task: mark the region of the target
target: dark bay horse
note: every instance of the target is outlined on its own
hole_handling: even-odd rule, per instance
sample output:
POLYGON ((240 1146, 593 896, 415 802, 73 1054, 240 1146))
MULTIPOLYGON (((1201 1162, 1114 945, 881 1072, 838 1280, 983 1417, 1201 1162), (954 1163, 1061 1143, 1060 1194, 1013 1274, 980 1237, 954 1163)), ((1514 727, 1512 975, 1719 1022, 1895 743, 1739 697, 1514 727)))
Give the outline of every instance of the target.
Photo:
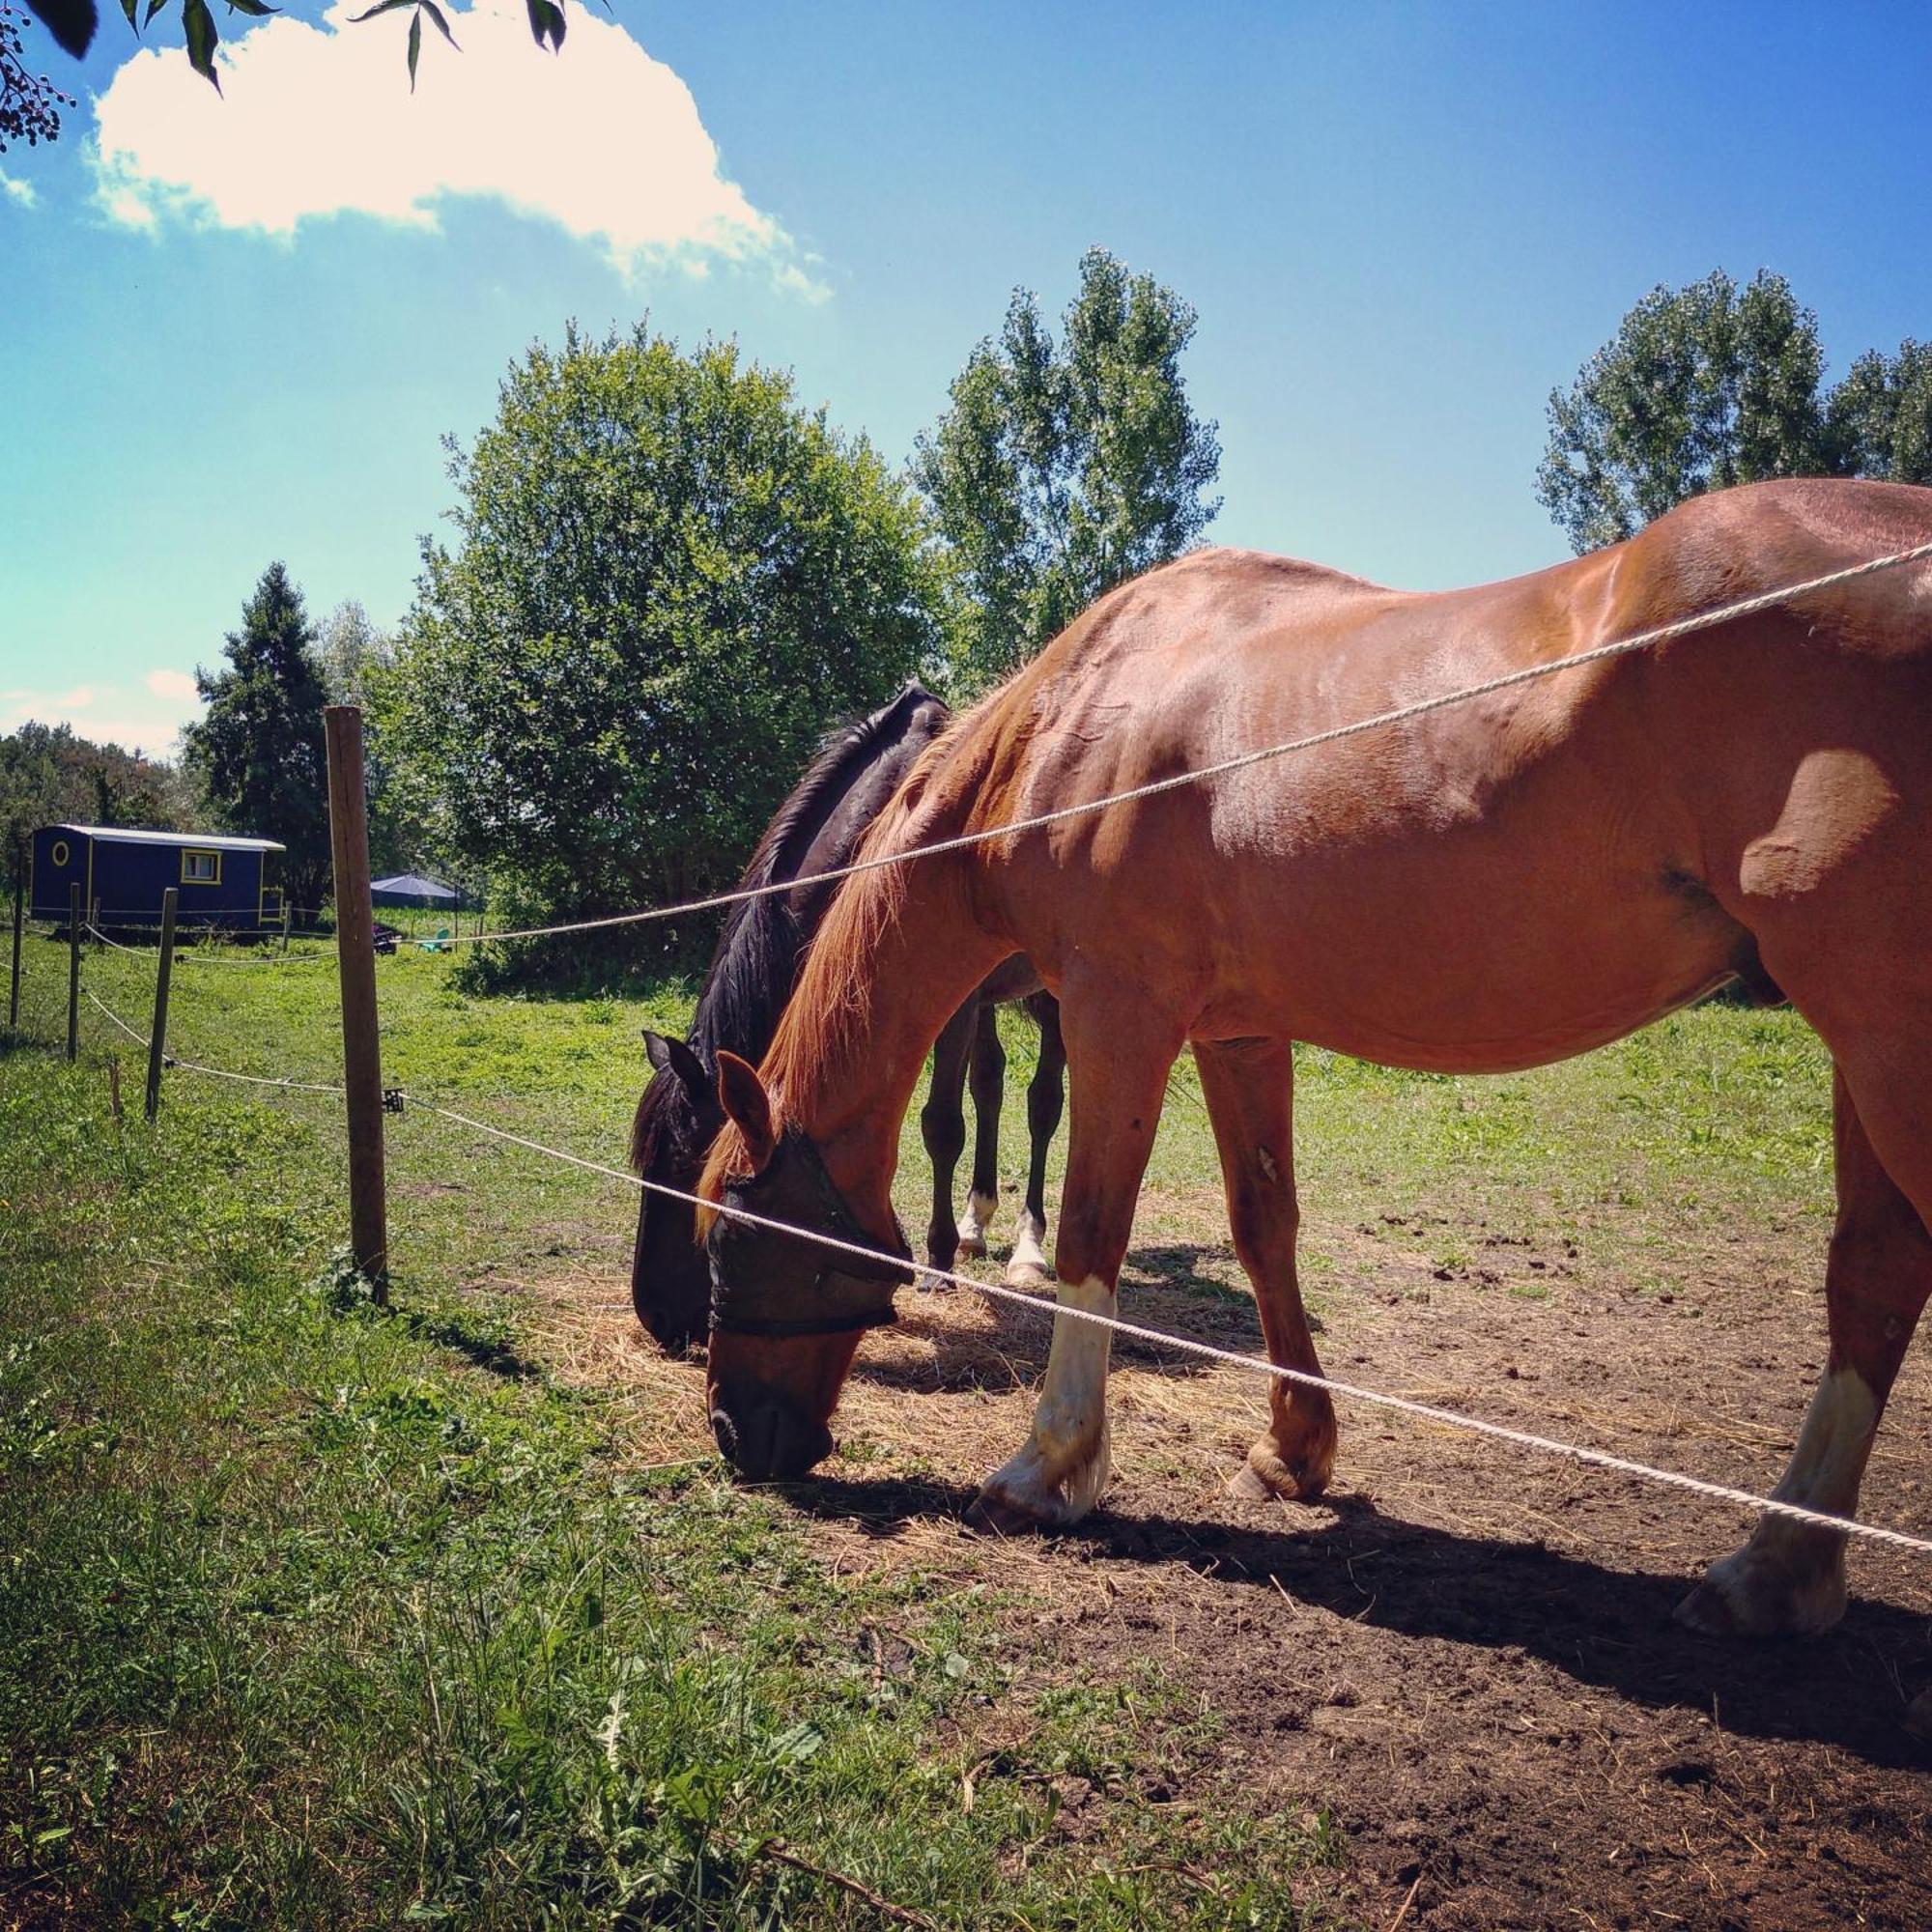
MULTIPOLYGON (((928 1265, 947 1269, 960 1251, 981 1255, 998 1196, 998 1129, 1004 1095, 1005 1053, 997 1033, 997 1005, 1023 999, 1041 1031, 1041 1047, 1027 1101, 1032 1149, 1024 1206, 1007 1275, 1018 1284, 1045 1281, 1044 1164, 1064 1108, 1064 1065, 1057 1007, 1024 958, 1002 963, 963 1003, 940 1033, 921 1131, 933 1173, 933 1208, 925 1241, 928 1265), (964 1144, 963 1093, 969 1074, 977 1118, 968 1210, 954 1222, 952 1182, 964 1144)), ((645 1035, 654 1072, 638 1104, 632 1135, 632 1166, 643 1178, 689 1192, 697 1180, 705 1151, 724 1122, 716 1091, 717 1055, 723 1048, 753 1059, 764 1054, 794 983, 799 962, 836 892, 829 882, 738 903, 729 909, 685 1041, 645 1035)), ((952 719, 946 704, 915 683, 886 706, 830 738, 766 830, 739 884, 750 887, 808 876, 844 865, 915 761, 952 719)), ((666 1350, 680 1353, 708 1330, 709 1271, 689 1206, 646 1192, 641 1199, 633 1267, 633 1301, 639 1321, 666 1350)))
MULTIPOLYGON (((848 878, 839 891, 761 1067, 719 1056, 726 1126, 707 1162, 703 1191, 900 1252, 890 1199, 899 1122, 927 1044, 980 976, 1023 951, 1063 1003, 1072 1129, 1056 1254, 1062 1304, 1110 1312, 1169 1065, 1184 1043, 1195 1053, 1217 1141, 1234 1237, 1275 1363, 1319 1369, 1296 1282, 1291 1041, 1407 1067, 1457 1073, 1522 1069, 1610 1042, 1733 978, 1783 989, 1833 1055, 1837 1218, 1825 1267, 1830 1353, 1778 1496, 1826 1513, 1851 1513, 1885 1402, 1932 1282, 1932 568, 1918 563, 1817 591, 1700 633, 1045 828, 848 878)), ((923 754, 866 842, 868 854, 901 851, 1122 790, 1634 634, 1932 540, 1932 490, 1858 482, 1784 481, 1697 497, 1619 546, 1499 585, 1406 594, 1306 564, 1227 549, 1196 553, 1111 593, 923 754)), ((719 1289, 707 1391, 720 1446, 750 1474, 798 1476, 821 1458, 862 1321, 888 1318, 890 1292, 805 1243, 715 1218, 709 1233, 719 1289)), ((1030 1437, 981 1492, 994 1518, 1065 1524, 1092 1508, 1107 1477, 1106 1332, 1061 1317, 1030 1437)), ((1701 1630, 1771 1633, 1827 1628, 1845 1605, 1843 1535, 1768 1515, 1744 1548, 1714 1566, 1680 1612, 1701 1630)), ((1275 1381, 1266 1424, 1233 1482, 1243 1495, 1313 1496, 1330 1480, 1337 1428, 1327 1392, 1275 1381)))

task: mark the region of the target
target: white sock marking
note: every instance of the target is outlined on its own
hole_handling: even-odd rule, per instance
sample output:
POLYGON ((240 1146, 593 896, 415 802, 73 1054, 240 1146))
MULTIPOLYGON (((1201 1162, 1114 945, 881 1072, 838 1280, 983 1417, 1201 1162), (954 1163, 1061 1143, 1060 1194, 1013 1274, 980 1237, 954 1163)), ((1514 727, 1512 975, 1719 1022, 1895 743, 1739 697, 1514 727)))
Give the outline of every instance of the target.
POLYGON ((1037 1271, 1043 1276, 1051 1272, 1044 1248, 1045 1224, 1043 1220, 1023 1209, 1008 1266, 1009 1276, 1017 1271, 1037 1271))
MULTIPOLYGON (((1703 1586, 1723 1600, 1741 1629, 1754 1633, 1818 1632, 1831 1627, 1842 1613, 1846 1593, 1844 1571, 1845 1537, 1827 1528, 1767 1515, 1745 1547, 1710 1567, 1703 1586)), ((1859 1373, 1845 1368, 1827 1375, 1814 1395, 1789 1465, 1773 1494, 1776 1498, 1835 1515, 1852 1513, 1877 1427, 1879 1404, 1859 1373)))
POLYGON ((962 1249, 972 1254, 983 1254, 985 1234, 995 1215, 998 1204, 997 1196, 973 1191, 969 1195, 968 1207, 958 1220, 958 1234, 962 1249))
MULTIPOLYGON (((1056 1317, 1045 1380, 1027 1445, 988 1479, 987 1491, 1038 1521, 1064 1524, 1077 1520, 1094 1506, 1106 1483, 1111 1459, 1105 1397, 1112 1333, 1092 1324, 1056 1317)), ((1107 1283, 1094 1276, 1077 1285, 1061 1284, 1059 1302, 1112 1317, 1117 1313, 1117 1296, 1107 1283)))

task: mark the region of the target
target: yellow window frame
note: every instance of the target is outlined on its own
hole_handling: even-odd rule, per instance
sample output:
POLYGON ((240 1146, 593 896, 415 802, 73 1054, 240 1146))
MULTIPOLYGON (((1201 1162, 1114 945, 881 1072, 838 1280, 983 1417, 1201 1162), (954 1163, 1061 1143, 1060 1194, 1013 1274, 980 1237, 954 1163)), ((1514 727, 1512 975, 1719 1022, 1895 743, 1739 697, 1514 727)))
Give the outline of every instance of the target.
POLYGON ((207 848, 183 848, 181 863, 181 883, 202 886, 217 886, 221 884, 223 856, 220 851, 207 848), (213 872, 209 876, 191 873, 188 863, 194 859, 205 859, 213 862, 213 872))

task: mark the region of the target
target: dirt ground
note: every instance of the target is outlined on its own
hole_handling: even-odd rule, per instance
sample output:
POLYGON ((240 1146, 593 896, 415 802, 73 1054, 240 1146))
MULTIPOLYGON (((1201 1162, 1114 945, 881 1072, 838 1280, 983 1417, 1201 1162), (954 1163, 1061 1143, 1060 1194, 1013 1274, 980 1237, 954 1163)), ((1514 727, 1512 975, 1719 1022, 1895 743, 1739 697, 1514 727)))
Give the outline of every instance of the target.
MULTIPOLYGON (((815 1481, 785 1492, 828 1559, 851 1570, 903 1567, 1002 1592, 1037 1685, 1158 1669, 1223 1719, 1214 1756, 1179 1766, 1150 1739, 1150 1797, 1297 1813, 1326 1805, 1347 1836, 1345 1868, 1301 1880, 1347 1922, 1435 1928, 1932 1926, 1932 1748, 1903 1728, 1905 1705, 1932 1681, 1932 1574, 1911 1553, 1855 1547, 1851 1612, 1825 1639, 1728 1646, 1682 1631, 1668 1612, 1706 1562, 1741 1542, 1749 1520, 1726 1506, 1347 1403, 1335 1492, 1315 1507, 1236 1503, 1221 1488, 1258 1429, 1265 1384, 1243 1373, 1125 1346, 1113 1379, 1114 1484, 1078 1532, 1050 1540, 981 1537, 961 1521, 978 1478, 1022 1440, 1049 1325, 957 1291, 901 1296, 901 1324, 867 1339, 838 1423, 844 1447, 815 1481)), ((1751 1489, 1776 1481, 1819 1369, 1823 1319, 1816 1226, 1739 1236, 1667 1295, 1579 1273, 1572 1256, 1460 1224, 1467 1266, 1433 1267, 1412 1225, 1397 1218, 1325 1233, 1323 1362, 1334 1375, 1751 1489)), ((613 1236, 609 1272, 488 1286, 537 1298, 549 1351, 567 1377, 636 1391, 634 1454, 702 1453, 701 1369, 659 1361, 622 1306, 628 1258, 613 1236)), ((1228 1248, 1172 1245, 1134 1253, 1122 1292, 1132 1318, 1228 1346, 1258 1349, 1258 1323, 1228 1248)), ((1932 1532, 1932 1350, 1922 1336, 1898 1387, 1865 1489, 1866 1517, 1932 1532)), ((993 1763, 1016 1716, 1002 1703, 963 1747, 993 1763)), ((1105 1802, 1075 1784, 1060 1815, 1070 1833, 1105 1802)))

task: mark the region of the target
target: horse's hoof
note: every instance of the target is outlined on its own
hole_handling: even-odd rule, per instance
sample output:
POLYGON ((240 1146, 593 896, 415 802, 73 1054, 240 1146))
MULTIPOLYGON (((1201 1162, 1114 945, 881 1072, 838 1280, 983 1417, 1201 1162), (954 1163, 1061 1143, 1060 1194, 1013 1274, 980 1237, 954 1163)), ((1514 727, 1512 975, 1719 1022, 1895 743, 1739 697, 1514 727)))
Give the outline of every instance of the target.
POLYGON ((1813 1558, 1810 1562, 1766 1551, 1752 1544, 1713 1564, 1704 1577, 1676 1607, 1674 1614, 1679 1624, 1708 1636, 1720 1637, 1815 1634, 1831 1629, 1843 1615, 1847 1598, 1841 1561, 1813 1558))
POLYGON ((1707 1579, 1700 1582, 1674 1606, 1674 1620, 1689 1630, 1710 1637, 1728 1637, 1743 1634, 1738 1618, 1725 1594, 1707 1579))
POLYGON ((1227 1482, 1229 1495, 1247 1501, 1314 1501, 1326 1491, 1332 1476, 1335 1443, 1332 1428, 1320 1434, 1310 1431, 1312 1438, 1307 1452, 1289 1459, 1281 1456, 1272 1435, 1264 1436, 1252 1446, 1243 1464, 1227 1482))
POLYGON ((969 1528, 980 1534, 1005 1538, 1037 1535, 1055 1527, 1053 1523, 1038 1518, 1009 1499, 983 1488, 968 1507, 964 1520, 969 1528))
POLYGON ((1274 1500, 1275 1493, 1250 1466, 1244 1462, 1227 1481, 1226 1489, 1229 1495, 1238 1500, 1263 1503, 1274 1500))
POLYGON ((1038 1293, 1053 1290, 1054 1278, 1042 1265, 1027 1261, 1011 1261, 1005 1267, 1003 1279, 1007 1287, 1022 1292, 1038 1293))
POLYGON ((952 1291, 952 1285, 944 1273, 927 1266, 916 1271, 914 1285, 916 1293, 945 1293, 952 1291))
POLYGON ((1069 1445, 1048 1452, 1036 1437, 985 1479, 967 1518, 976 1527, 1000 1534, 1064 1530, 1079 1522, 1094 1508, 1108 1480, 1111 1460, 1109 1432, 1103 1417, 1097 1435, 1083 1457, 1072 1454, 1069 1445))
POLYGON ((985 1259, 987 1252, 987 1245, 983 1234, 966 1235, 962 1234, 959 1238, 957 1252, 960 1258, 975 1259, 985 1259))
POLYGON ((1329 1482, 1329 1470, 1311 1470, 1298 1475, 1277 1461, 1272 1467, 1279 1474, 1260 1472, 1252 1463, 1244 1463, 1228 1480, 1226 1488, 1228 1495, 1238 1500, 1257 1502, 1314 1502, 1325 1492, 1329 1482))
POLYGON ((1922 1740, 1932 1743, 1932 1688, 1920 1693, 1908 1710, 1904 1720, 1907 1730, 1922 1740))

